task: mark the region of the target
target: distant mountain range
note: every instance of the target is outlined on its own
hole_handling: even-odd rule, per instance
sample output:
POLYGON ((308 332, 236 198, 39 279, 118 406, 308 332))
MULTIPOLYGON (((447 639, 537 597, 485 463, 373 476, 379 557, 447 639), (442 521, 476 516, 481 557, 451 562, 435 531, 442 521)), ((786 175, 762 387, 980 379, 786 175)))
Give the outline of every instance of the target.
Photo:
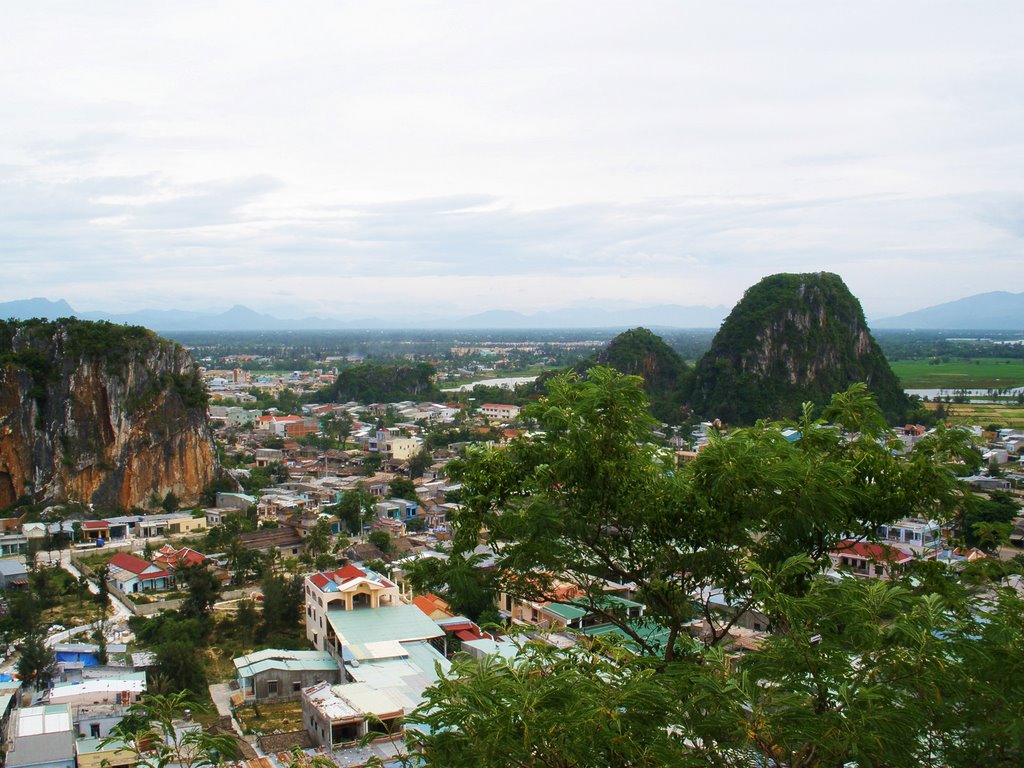
MULTIPOLYGON (((251 331, 397 329, 410 327, 409 318, 398 321, 379 318, 345 319, 316 317, 282 319, 239 304, 221 313, 147 309, 129 313, 79 312, 63 299, 55 301, 42 298, 0 303, 0 318, 28 319, 34 317, 54 318, 72 316, 88 320, 105 320, 120 324, 141 325, 158 332, 185 331, 251 331)), ((491 329, 596 328, 615 329, 642 326, 656 328, 718 328, 730 310, 723 306, 658 305, 632 309, 611 309, 599 307, 571 308, 528 314, 505 310, 494 310, 462 317, 419 315, 413 324, 417 327, 460 330, 491 329)), ((1024 294, 998 291, 972 296, 897 316, 873 319, 870 324, 873 329, 1024 330, 1024 294)))
MULTIPOLYGON (((130 313, 78 312, 64 300, 52 301, 42 298, 0 303, 0 318, 28 319, 34 317, 53 319, 72 315, 85 320, 104 320, 121 324, 141 325, 157 332, 192 331, 329 330, 379 328, 405 328, 411 326, 408 319, 399 321, 371 318, 344 320, 333 318, 310 317, 299 319, 281 319, 238 304, 222 313, 206 313, 177 310, 142 310, 130 313)), ((661 305, 652 307, 627 310, 601 309, 563 309, 529 315, 511 311, 490 311, 465 317, 419 316, 414 326, 444 329, 463 329, 624 328, 641 325, 659 327, 717 327, 729 311, 724 307, 661 305)))
POLYGON ((995 330, 1009 331, 1024 330, 1024 293, 1013 293, 1002 291, 995 291, 971 296, 900 315, 872 320, 871 326, 875 329, 969 330, 995 330))

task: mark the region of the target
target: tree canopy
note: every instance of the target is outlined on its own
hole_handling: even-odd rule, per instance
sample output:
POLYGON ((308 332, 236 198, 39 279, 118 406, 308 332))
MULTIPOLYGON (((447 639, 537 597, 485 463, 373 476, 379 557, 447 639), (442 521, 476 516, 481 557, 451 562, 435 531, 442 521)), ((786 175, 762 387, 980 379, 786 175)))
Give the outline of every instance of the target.
MULTIPOLYGON (((673 456, 650 442, 651 419, 637 379, 597 366, 583 379, 571 376, 551 381, 548 398, 527 410, 540 426, 537 435, 499 448, 476 449, 452 471, 463 486, 463 507, 455 521, 447 574, 430 573, 432 583, 457 598, 465 591, 467 565, 485 533, 496 563, 486 588, 535 601, 556 601, 573 584, 578 602, 616 628, 622 642, 591 638, 569 652, 528 644, 515 660, 463 660, 434 688, 413 720, 429 727, 408 733, 413 756, 428 765, 680 765, 790 766, 1019 764, 1024 758, 1024 688, 1018 683, 1024 662, 1024 602, 992 578, 986 603, 962 590, 931 591, 920 578, 890 581, 822 578, 831 551, 842 538, 873 539, 878 525, 907 516, 952 520, 966 495, 949 466, 972 454, 965 432, 939 429, 903 457, 891 448, 883 416, 862 384, 835 396, 820 420, 809 403, 794 422, 759 424, 713 440, 692 463, 678 468, 673 456), (744 653, 733 644, 732 621, 747 608, 765 615, 768 630, 755 652, 744 653), (642 620, 628 615, 604 597, 609 584, 630 584, 647 610, 642 620), (710 596, 717 590, 735 611, 714 610, 710 596)), ((953 578, 938 562, 939 583, 953 578)))

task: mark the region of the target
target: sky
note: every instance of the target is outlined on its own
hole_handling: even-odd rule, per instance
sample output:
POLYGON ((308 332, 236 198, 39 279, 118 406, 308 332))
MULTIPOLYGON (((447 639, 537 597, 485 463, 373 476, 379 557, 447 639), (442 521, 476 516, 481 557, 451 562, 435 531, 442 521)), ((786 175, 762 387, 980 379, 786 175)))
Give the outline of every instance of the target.
POLYGON ((573 306, 732 305, 760 277, 778 272, 833 271, 842 276, 871 317, 891 315, 990 290, 1024 291, 1024 3, 1018 2, 576 2, 186 2, 7 2, 0 29, 0 302, 42 296, 88 311, 125 312, 149 307, 220 311, 238 302, 279 317, 380 315, 389 312, 465 315, 494 308, 536 312, 573 306))

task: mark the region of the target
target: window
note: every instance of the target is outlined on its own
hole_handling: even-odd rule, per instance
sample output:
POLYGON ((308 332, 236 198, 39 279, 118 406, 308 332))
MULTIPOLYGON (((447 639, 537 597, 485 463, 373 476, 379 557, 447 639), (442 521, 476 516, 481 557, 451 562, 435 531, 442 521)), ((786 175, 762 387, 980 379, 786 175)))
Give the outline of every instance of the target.
POLYGON ((92 738, 99 738, 101 734, 100 723, 90 723, 90 734, 92 738))
POLYGON ((268 695, 277 695, 279 687, 279 680, 267 680, 267 689, 268 695))
POLYGON ((294 681, 292 684, 292 690, 293 692, 297 692, 301 691, 302 685, 301 681, 294 681))

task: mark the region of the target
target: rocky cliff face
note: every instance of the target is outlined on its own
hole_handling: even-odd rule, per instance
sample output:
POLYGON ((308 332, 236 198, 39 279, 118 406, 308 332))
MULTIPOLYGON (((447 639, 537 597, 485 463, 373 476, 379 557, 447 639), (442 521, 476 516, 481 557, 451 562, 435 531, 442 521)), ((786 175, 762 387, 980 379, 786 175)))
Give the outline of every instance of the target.
POLYGON ((106 509, 143 507, 154 494, 161 498, 171 491, 185 504, 197 503, 202 488, 213 478, 217 458, 206 418, 205 389, 186 350, 144 329, 66 319, 55 321, 0 322, 0 510, 25 497, 35 501, 79 501, 106 509))
POLYGON ((826 404, 832 395, 857 381, 866 383, 890 421, 902 420, 909 404, 885 358, 868 329, 860 304, 837 275, 826 273, 772 275, 749 289, 726 320, 696 368, 689 401, 697 415, 721 418, 733 424, 749 424, 761 418, 796 417, 804 401, 826 404))

